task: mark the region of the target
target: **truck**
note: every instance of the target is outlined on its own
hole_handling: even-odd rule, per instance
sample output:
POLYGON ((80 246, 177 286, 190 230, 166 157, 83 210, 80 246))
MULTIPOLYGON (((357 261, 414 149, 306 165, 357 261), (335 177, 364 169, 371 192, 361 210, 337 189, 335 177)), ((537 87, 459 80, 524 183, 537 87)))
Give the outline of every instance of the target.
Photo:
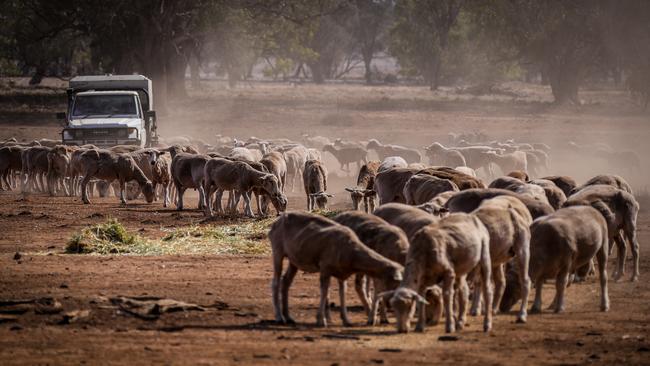
POLYGON ((118 145, 137 145, 143 147, 157 146, 158 140, 156 114, 154 110, 152 82, 146 77, 141 75, 109 75, 79 76, 70 79, 67 91, 67 112, 57 113, 57 118, 63 121, 62 142, 67 145, 81 145, 90 144, 100 147, 108 147, 118 145))

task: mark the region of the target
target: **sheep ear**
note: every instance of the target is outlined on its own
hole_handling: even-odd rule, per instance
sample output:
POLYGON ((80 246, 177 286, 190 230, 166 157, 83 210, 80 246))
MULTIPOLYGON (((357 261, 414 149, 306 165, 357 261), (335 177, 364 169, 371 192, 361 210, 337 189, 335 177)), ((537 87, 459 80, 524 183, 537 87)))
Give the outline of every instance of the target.
POLYGON ((378 294, 377 293, 377 298, 380 299, 393 295, 395 292, 395 290, 388 290, 390 291, 385 291, 378 294))
POLYGON ((324 195, 331 198, 331 197, 335 197, 334 196, 333 194, 325 193, 324 194, 324 195))
POLYGON ((414 290, 411 289, 409 292, 417 301, 426 305, 429 305, 429 302, 422 296, 414 290))
POLYGON ((403 275, 401 271, 400 272, 399 270, 393 278, 394 280, 398 281, 402 281, 403 279, 403 275))
POLYGON ((350 188, 345 188, 346 191, 350 192, 354 192, 354 190, 350 188))

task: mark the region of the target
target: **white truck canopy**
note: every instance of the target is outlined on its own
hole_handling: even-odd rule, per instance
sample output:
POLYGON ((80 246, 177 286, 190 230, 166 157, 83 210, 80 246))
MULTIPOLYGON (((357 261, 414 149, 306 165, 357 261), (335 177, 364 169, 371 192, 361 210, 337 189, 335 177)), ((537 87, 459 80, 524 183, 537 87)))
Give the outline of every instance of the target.
POLYGON ((69 82, 69 87, 73 93, 88 91, 124 91, 128 90, 133 91, 144 91, 146 99, 142 101, 145 110, 153 110, 153 101, 152 84, 151 80, 144 76, 140 75, 95 75, 91 76, 79 76, 72 78, 69 82))

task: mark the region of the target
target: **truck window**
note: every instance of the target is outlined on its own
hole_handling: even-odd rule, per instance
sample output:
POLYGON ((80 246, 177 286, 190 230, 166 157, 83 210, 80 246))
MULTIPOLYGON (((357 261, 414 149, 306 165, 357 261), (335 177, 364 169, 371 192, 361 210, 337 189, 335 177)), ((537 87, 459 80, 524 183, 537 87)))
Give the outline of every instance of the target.
POLYGON ((127 116, 139 116, 135 95, 108 95, 78 95, 75 99, 72 117, 77 118, 96 116, 104 116, 106 115, 118 117, 127 116))

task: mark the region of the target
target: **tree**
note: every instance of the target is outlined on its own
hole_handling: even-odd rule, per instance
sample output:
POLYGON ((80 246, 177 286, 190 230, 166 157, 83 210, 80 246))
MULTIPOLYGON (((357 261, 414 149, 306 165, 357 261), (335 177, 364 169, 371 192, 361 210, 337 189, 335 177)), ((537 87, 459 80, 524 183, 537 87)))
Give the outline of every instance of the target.
POLYGON ((375 53, 382 51, 385 47, 384 42, 393 6, 393 1, 389 0, 357 0, 353 1, 354 13, 352 20, 351 34, 357 44, 360 54, 363 60, 365 73, 365 79, 367 84, 372 84, 372 76, 371 63, 375 53))
POLYGON ((442 58, 447 50, 449 33, 457 18, 461 9, 462 0, 441 0, 437 1, 419 0, 404 0, 396 3, 395 8, 395 22, 391 32, 390 52, 397 58, 405 73, 422 76, 429 85, 431 90, 437 89, 439 85, 439 78, 441 70, 442 58))

